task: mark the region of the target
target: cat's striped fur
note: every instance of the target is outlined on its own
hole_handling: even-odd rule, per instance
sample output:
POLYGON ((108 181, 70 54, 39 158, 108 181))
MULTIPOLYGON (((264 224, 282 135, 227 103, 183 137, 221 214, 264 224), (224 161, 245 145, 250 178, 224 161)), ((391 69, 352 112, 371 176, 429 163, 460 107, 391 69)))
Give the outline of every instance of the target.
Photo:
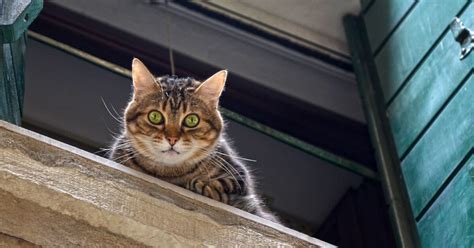
POLYGON ((134 59, 132 66, 132 72, 134 88, 134 95, 125 111, 123 132, 116 140, 111 149, 109 157, 113 160, 135 169, 180 186, 218 201, 228 204, 273 221, 277 222, 276 218, 265 209, 254 188, 254 181, 246 166, 230 146, 224 133, 224 124, 218 109, 218 100, 224 87, 227 71, 221 71, 202 83, 191 78, 180 78, 167 76, 155 78, 138 59, 134 59), (192 129, 182 123, 188 114, 197 114, 200 120, 198 125, 192 129), (163 123, 158 125, 150 122, 148 115, 152 111, 160 111, 164 118, 163 123))

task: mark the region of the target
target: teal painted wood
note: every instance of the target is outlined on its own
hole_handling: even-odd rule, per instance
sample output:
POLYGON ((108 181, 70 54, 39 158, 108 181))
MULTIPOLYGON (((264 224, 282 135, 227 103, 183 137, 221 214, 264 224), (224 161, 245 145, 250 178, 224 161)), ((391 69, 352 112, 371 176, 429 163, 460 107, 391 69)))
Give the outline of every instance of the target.
MULTIPOLYGON (((409 14, 404 16, 394 30, 376 30, 379 23, 369 23, 368 18, 365 19, 368 33, 374 32, 378 34, 364 34, 368 44, 369 37, 382 36, 389 34, 390 38, 382 38, 380 51, 372 44, 372 51, 376 51, 374 61, 377 71, 374 76, 357 77, 359 85, 375 82, 373 88, 367 87, 360 90, 364 99, 372 97, 383 99, 376 105, 367 107, 366 114, 372 135, 383 130, 390 119, 393 142, 398 148, 391 165, 396 167, 399 159, 403 159, 399 168, 381 167, 381 179, 385 186, 387 198, 391 200, 397 197, 388 190, 392 185, 385 175, 385 171, 401 169, 403 176, 396 179, 405 183, 414 216, 419 220, 417 227, 424 247, 473 247, 474 205, 473 187, 474 171, 470 170, 470 183, 459 183, 461 165, 472 156, 474 144, 474 56, 468 57, 463 61, 459 61, 460 47, 448 31, 448 26, 454 17, 464 11, 463 20, 467 27, 471 27, 474 20, 472 0, 421 0, 409 7, 409 14), (373 117, 378 110, 382 115, 378 123, 373 117), (469 193, 464 189, 469 188, 469 193)), ((354 69, 357 75, 361 68, 373 68, 371 56, 366 54, 369 58, 354 57, 354 69)), ((366 16, 378 4, 391 5, 402 8, 404 1, 394 0, 379 0, 372 3, 368 9, 363 12, 366 16)), ((383 140, 374 139, 374 147, 378 150, 383 140)), ((363 50, 364 46, 355 47, 351 46, 351 54, 357 54, 353 50, 363 50)), ((390 213, 395 216, 404 213, 399 210, 390 213)), ((392 154, 388 151, 383 159, 388 160, 392 154)), ((375 21, 384 21, 382 17, 374 18, 375 21)), ((353 39, 348 35, 349 45, 353 39)), ((379 167, 382 160, 378 158, 379 167)))
POLYGON ((421 220, 418 224, 421 242, 423 247, 432 248, 445 248, 449 247, 464 248, 470 248, 474 247, 474 159, 471 152, 471 157, 464 165, 450 184, 446 188, 437 200, 421 220))
POLYGON ((448 27, 448 25, 467 3, 467 0, 452 0, 448 1, 442 0, 434 0, 429 1, 422 1, 418 3, 397 30, 393 33, 391 37, 376 56, 375 61, 377 67, 385 101, 388 102, 420 61, 429 49, 448 27))
POLYGON ((11 43, 20 38, 40 12, 42 8, 43 4, 43 0, 2 0, 0 3, 0 43, 11 43))
POLYGON ((43 5, 43 0, 0 0, 0 119, 19 125, 21 121, 24 93, 24 78, 25 60, 24 58, 26 46, 26 29, 38 15, 43 5))
MULTIPOLYGON (((407 83, 390 105, 387 110, 387 112, 399 156, 401 157, 413 143, 416 138, 439 110, 460 83, 473 68, 474 64, 474 56, 470 55, 463 60, 458 59, 461 48, 451 33, 446 33, 443 39, 432 52, 426 60, 419 68, 416 73, 407 83)), ((461 17, 466 26, 474 28, 474 4, 471 4, 464 12, 461 17)))
POLYGON ((363 16, 366 28, 371 31, 367 33, 369 40, 370 45, 372 52, 377 51, 384 40, 385 40, 408 11, 413 4, 415 4, 415 0, 400 0, 394 1, 380 0, 376 0, 373 4, 367 11, 363 16))
POLYGON ((436 120, 402 162, 402 169, 413 210, 415 216, 418 216, 453 171, 455 167, 474 146, 474 77, 472 72, 459 91, 436 120))
POLYGON ((23 112, 23 108, 25 83, 25 61, 26 45, 27 35, 25 32, 21 37, 14 42, 10 44, 10 48, 12 57, 12 64, 15 76, 16 88, 16 92, 18 97, 19 111, 19 116, 21 117, 23 112))
POLYGON ((26 33, 21 38, 10 44, 2 44, 0 55, 2 59, 0 62, 0 99, 2 99, 0 103, 0 118, 18 125, 21 123, 21 119, 24 91, 24 61, 25 45, 26 33))
POLYGON ((408 196, 402 175, 398 157, 396 153, 389 126, 385 116, 385 109, 371 50, 369 46, 365 26, 360 18, 352 16, 345 16, 343 20, 345 30, 352 59, 359 90, 361 97, 368 126, 371 140, 375 150, 375 155, 382 184, 385 194, 385 198, 389 207, 387 209, 391 220, 395 238, 397 241, 397 247, 420 247, 415 223, 409 204, 408 196))
POLYGON ((9 88, 8 86, 10 85, 7 80, 6 66, 6 63, 4 57, 4 48, 2 43, 0 46, 0 101, 0 119, 3 119, 12 122, 14 121, 11 119, 13 115, 9 113, 11 108, 6 106, 9 106, 10 99, 9 88))

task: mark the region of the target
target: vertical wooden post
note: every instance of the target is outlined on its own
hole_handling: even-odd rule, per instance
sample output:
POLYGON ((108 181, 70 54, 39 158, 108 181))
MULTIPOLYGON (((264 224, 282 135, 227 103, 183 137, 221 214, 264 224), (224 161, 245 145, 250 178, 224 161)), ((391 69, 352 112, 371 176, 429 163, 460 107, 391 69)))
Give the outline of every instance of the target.
POLYGON ((384 116, 384 112, 380 110, 380 106, 384 106, 383 101, 380 97, 382 94, 376 83, 380 80, 375 72, 375 65, 368 44, 369 44, 364 24, 362 22, 360 17, 349 15, 344 17, 343 22, 354 67, 354 72, 356 76, 362 100, 371 139, 375 149, 375 155, 382 184, 389 209, 388 209, 397 243, 397 247, 407 248, 420 247, 420 244, 416 229, 416 225, 410 207, 405 185, 403 179, 394 144, 389 132, 388 123, 384 116))
POLYGON ((43 4, 43 0, 0 0, 0 119, 19 125, 21 121, 24 92, 24 81, 26 38, 26 31, 29 26, 38 15, 42 8, 43 4))

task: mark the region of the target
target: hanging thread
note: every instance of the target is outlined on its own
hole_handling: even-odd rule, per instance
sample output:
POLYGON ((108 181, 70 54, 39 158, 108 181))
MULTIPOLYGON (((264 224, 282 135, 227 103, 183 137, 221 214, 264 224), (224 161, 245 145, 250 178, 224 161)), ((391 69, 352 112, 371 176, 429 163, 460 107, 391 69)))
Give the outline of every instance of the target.
MULTIPOLYGON (((175 70, 174 57, 172 45, 171 40, 171 16, 170 11, 168 11, 167 22, 167 34, 168 44, 169 56, 171 71, 171 75, 175 75, 175 70)), ((168 8, 168 0, 165 0, 165 7, 168 8)))

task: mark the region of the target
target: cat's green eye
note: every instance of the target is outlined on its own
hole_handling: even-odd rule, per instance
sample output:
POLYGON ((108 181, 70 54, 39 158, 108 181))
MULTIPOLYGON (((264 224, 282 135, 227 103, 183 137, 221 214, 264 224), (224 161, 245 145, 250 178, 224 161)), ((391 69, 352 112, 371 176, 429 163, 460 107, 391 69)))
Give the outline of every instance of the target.
POLYGON ((148 117, 149 121, 154 124, 159 125, 157 124, 162 124, 164 122, 164 118, 162 114, 158 111, 151 111, 150 113, 149 111, 148 117))
POLYGON ((191 128, 195 127, 199 124, 200 120, 198 115, 196 114, 190 114, 186 116, 183 123, 184 125, 185 126, 191 128))

